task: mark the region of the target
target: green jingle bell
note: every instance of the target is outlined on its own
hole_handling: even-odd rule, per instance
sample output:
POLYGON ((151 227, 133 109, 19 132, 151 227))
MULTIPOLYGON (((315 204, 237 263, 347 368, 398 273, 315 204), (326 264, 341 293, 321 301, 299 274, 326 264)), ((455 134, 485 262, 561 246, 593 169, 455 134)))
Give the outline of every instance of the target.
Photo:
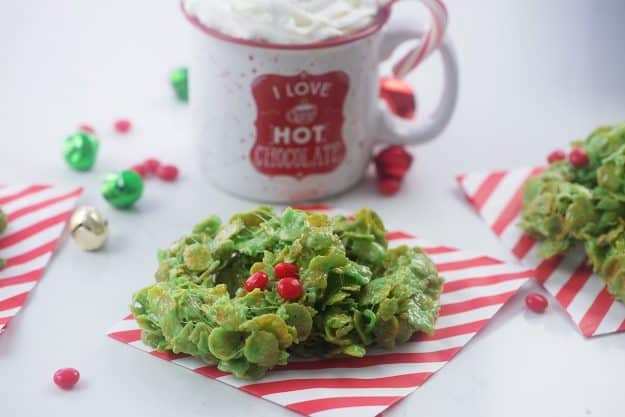
POLYGON ((143 179, 139 174, 131 170, 127 170, 117 174, 110 174, 106 176, 102 184, 101 192, 103 197, 113 206, 120 209, 125 209, 130 207, 140 199, 143 191, 143 179))
POLYGON ((179 100, 184 102, 188 102, 188 72, 187 68, 176 68, 172 73, 170 79, 171 84, 174 89, 176 95, 179 100))
POLYGON ((91 170, 96 161, 99 145, 99 141, 94 135, 84 132, 77 132, 66 138, 63 147, 63 154, 66 161, 72 169, 83 172, 91 170))

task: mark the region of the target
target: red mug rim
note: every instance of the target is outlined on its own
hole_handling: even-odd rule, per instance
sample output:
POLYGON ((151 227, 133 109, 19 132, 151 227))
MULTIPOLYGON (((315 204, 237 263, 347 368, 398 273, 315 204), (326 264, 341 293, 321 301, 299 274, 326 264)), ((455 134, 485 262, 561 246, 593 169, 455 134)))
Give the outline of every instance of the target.
POLYGON ((348 35, 311 43, 301 44, 287 44, 267 42, 240 38, 225 34, 217 30, 208 27, 203 24, 195 17, 188 14, 184 7, 184 0, 180 0, 180 6, 182 11, 187 20, 198 29, 207 34, 220 40, 240 45, 250 46, 268 49, 293 50, 305 50, 327 48, 335 47, 360 40, 376 33, 382 29, 390 17, 393 0, 381 8, 371 24, 364 28, 348 35))

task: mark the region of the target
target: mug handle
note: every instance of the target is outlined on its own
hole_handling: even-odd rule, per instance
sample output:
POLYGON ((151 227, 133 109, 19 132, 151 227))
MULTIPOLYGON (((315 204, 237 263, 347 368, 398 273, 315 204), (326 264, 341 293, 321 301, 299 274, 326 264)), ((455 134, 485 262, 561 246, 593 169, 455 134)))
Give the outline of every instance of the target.
MULTIPOLYGON (((384 61, 389 58, 399 45, 408 40, 420 39, 418 45, 398 61, 393 68, 393 75, 397 78, 403 78, 416 67, 435 50, 439 50, 441 54, 444 68, 444 89, 438 106, 432 114, 418 120, 410 120, 398 117, 390 111, 385 101, 379 99, 378 142, 399 145, 412 145, 426 142, 434 138, 442 132, 449 122, 454 111, 457 100, 459 84, 457 60, 453 45, 449 37, 444 37, 447 21, 447 12, 443 3, 439 0, 419 0, 427 6, 432 17, 429 27, 425 30, 406 20, 390 25, 384 35, 381 46, 380 61, 384 61)), ((392 0, 386 7, 392 7, 398 0, 392 0)))

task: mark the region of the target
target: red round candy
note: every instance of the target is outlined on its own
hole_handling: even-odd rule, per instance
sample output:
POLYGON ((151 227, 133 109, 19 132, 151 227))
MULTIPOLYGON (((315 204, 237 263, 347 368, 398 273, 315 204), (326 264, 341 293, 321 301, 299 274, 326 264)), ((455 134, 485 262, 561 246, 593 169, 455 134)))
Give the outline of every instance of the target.
POLYGON ((158 169, 161 165, 161 163, 158 159, 154 158, 147 158, 143 163, 148 169, 150 173, 156 173, 158 169))
POLYGON ((528 308, 532 311, 538 313, 543 313, 546 309, 548 305, 548 301, 542 294, 536 293, 531 293, 526 296, 525 302, 528 308))
POLYGON ((114 126, 115 130, 119 133, 126 133, 130 131, 132 126, 131 122, 129 120, 125 119, 120 119, 115 122, 114 126))
POLYGON ((173 165, 162 165, 157 169, 156 173, 159 178, 164 181, 168 181, 170 182, 174 181, 178 178, 179 172, 178 168, 173 165))
POLYGON ((79 130, 86 133, 91 134, 95 134, 95 130, 92 126, 85 124, 83 124, 79 126, 79 130))
POLYGON ((381 193, 388 196, 394 195, 398 193, 401 187, 401 180, 397 178, 390 177, 388 178, 383 178, 378 181, 378 188, 381 193))
POLYGON ((587 152, 582 148, 574 148, 569 155, 569 160, 574 167, 578 168, 582 168, 588 165, 589 159, 587 152))
POLYGON ((287 277, 279 280, 276 288, 279 295, 286 300, 293 301, 297 300, 301 297, 303 292, 301 283, 297 278, 291 277, 287 277))
POLYGON ((71 389, 78 381, 80 377, 80 373, 76 369, 72 368, 63 368, 58 370, 54 373, 53 380, 56 385, 63 389, 71 389))
POLYGON ((139 174, 142 178, 145 178, 149 176, 150 172, 149 168, 144 164, 136 164, 138 165, 134 165, 131 169, 132 170, 139 174))
POLYGON ((257 288, 264 289, 267 285, 269 281, 269 278, 267 274, 263 272, 256 272, 246 279, 245 284, 245 289, 250 292, 257 288))
POLYGON ((274 268, 274 273, 278 278, 295 277, 299 274, 299 267, 295 264, 284 262, 277 264, 274 268))
POLYGON ((563 150, 557 149, 559 150, 555 150, 549 154, 548 159, 549 164, 552 164, 556 162, 561 161, 566 159, 566 154, 563 150))

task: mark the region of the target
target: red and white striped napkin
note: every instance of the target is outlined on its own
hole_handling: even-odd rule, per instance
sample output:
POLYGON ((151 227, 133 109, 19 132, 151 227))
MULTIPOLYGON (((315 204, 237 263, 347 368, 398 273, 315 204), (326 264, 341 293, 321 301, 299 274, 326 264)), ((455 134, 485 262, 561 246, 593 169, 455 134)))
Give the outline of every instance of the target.
POLYGON ((4 331, 10 321, 24 305, 29 293, 37 283, 49 261, 78 198, 82 192, 82 188, 71 188, 47 185, 33 185, 31 186, 0 186, 0 206, 6 214, 9 222, 7 229, 0 237, 0 257, 6 261, 5 269, 0 270, 0 334, 4 331))
MULTIPOLYGON (((446 281, 441 299, 442 305, 434 336, 417 335, 409 342, 392 351, 370 350, 364 359, 347 358, 308 360, 294 360, 287 365, 276 368, 260 381, 252 382, 239 380, 186 355, 160 354, 141 342, 139 328, 130 315, 109 331, 109 336, 165 360, 305 415, 318 417, 329 416, 372 417, 379 414, 414 391, 456 355, 489 321, 499 309, 532 275, 533 271, 488 257, 445 246, 435 245, 402 231, 393 231, 388 236, 391 246, 404 244, 421 246, 432 257, 446 281)), ((326 206, 315 206, 318 211, 326 206)))
POLYGON ((586 264, 586 260, 582 248, 564 256, 559 256, 546 260, 537 255, 539 244, 526 234, 518 227, 522 206, 522 187, 528 178, 541 172, 543 168, 523 168, 511 170, 481 173, 473 173, 457 178, 468 199, 491 228, 500 238, 504 244, 523 264, 536 270, 536 278, 558 301, 576 323, 583 335, 588 337, 625 331, 625 304, 615 301, 601 281, 586 264))

